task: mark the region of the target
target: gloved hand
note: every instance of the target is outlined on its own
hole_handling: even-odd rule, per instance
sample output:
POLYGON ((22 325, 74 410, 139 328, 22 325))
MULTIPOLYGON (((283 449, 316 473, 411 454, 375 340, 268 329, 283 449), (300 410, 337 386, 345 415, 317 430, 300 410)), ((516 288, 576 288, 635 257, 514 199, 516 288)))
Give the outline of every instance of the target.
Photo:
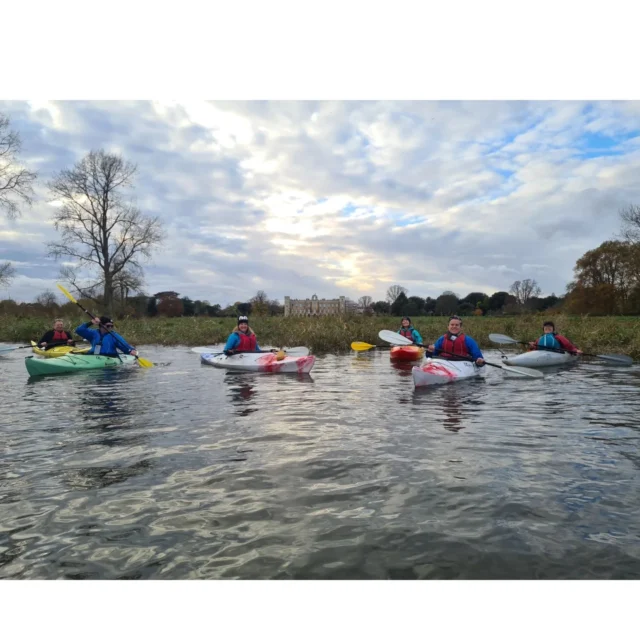
POLYGON ((224 355, 229 356, 233 355, 233 350, 225 350, 223 351, 224 355))

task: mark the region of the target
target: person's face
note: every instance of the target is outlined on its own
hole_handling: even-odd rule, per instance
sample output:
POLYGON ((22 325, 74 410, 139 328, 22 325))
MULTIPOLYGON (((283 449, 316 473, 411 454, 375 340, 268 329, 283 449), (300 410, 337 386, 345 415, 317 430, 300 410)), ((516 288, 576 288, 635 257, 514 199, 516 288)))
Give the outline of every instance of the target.
POLYGON ((547 325, 543 327, 544 334, 546 334, 553 333, 554 329, 552 326, 549 326, 547 325))
POLYGON ((248 329, 248 323, 246 322, 242 322, 240 324, 239 322, 238 328, 241 330, 239 331, 246 332, 248 329))
POLYGON ((63 322, 59 321, 54 323, 54 330, 60 332, 62 331, 64 327, 63 322))
POLYGON ((104 334, 108 333, 107 329, 111 331, 115 328, 114 327, 113 323, 108 323, 104 325, 100 325, 100 331, 103 335, 104 334))
POLYGON ((460 320, 456 319, 451 319, 448 325, 448 329, 451 334, 456 335, 460 333, 462 324, 460 320))
POLYGON ((403 319, 402 321, 402 325, 404 328, 408 328, 410 326, 410 322, 406 319, 403 319))

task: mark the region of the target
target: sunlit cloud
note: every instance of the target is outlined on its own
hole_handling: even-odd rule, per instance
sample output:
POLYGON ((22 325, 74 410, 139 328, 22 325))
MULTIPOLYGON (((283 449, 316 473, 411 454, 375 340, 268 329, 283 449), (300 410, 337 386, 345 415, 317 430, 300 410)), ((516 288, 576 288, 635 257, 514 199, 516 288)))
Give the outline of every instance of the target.
POLYGON ((0 105, 22 137, 24 162, 39 172, 38 201, 15 222, 0 218, 0 260, 13 260, 19 273, 9 292, 16 299, 31 300, 45 288, 53 288, 60 264, 47 257, 45 243, 57 237, 50 218, 56 204, 47 201, 46 181, 96 147, 118 152, 138 166, 135 200, 143 212, 161 217, 168 237, 146 268, 146 292, 173 289, 187 296, 223 303, 250 298, 259 287, 272 298, 345 295, 355 299, 364 294, 383 300, 387 286, 398 283, 410 289, 408 294, 437 296, 446 288, 463 295, 473 290, 491 292, 508 288, 515 279, 536 278, 545 293, 563 293, 578 257, 618 232, 618 209, 640 199, 640 102, 355 102, 178 102, 105 101, 95 102, 11 101, 0 105))

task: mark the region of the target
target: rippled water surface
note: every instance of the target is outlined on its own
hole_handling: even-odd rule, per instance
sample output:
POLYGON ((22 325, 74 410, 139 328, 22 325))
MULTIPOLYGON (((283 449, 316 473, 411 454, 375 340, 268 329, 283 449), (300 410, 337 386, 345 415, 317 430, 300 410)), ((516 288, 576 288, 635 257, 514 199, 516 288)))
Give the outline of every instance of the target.
POLYGON ((517 379, 490 368, 484 378, 415 391, 409 369, 391 366, 387 352, 320 356, 310 376, 231 373, 202 365, 187 347, 142 349, 158 366, 29 379, 24 364, 25 349, 0 357, 0 578, 180 579, 191 578, 363 579, 464 578, 640 578, 640 366, 624 368, 585 363, 547 372, 543 380, 517 379))

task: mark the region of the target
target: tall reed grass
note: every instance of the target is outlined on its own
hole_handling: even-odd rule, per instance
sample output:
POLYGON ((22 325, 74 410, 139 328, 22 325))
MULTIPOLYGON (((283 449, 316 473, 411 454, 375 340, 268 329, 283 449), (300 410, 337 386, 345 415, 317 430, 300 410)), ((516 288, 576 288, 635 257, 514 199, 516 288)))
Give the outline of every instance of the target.
MULTIPOLYGON (((384 344, 376 337, 381 329, 397 330, 400 326, 400 319, 386 316, 365 317, 361 316, 311 318, 255 317, 249 319, 261 346, 307 346, 315 353, 348 352, 352 341, 364 341, 373 344, 384 344)), ((184 317, 116 320, 116 329, 132 344, 182 345, 189 346, 212 345, 225 341, 235 325, 234 318, 184 317)), ((640 360, 640 317, 597 317, 560 315, 553 317, 557 330, 585 351, 592 353, 624 353, 640 360)), ((463 330, 485 348, 495 346, 488 339, 488 333, 502 333, 519 340, 534 340, 542 334, 543 315, 505 317, 470 317, 464 319, 463 330)), ((52 326, 49 321, 37 318, 18 318, 0 315, 0 342, 27 343, 32 339, 36 340, 52 326)), ((447 317, 416 317, 413 324, 427 342, 433 342, 446 331, 447 317)), ((78 316, 65 317, 66 328, 74 329, 85 320, 78 316)))

